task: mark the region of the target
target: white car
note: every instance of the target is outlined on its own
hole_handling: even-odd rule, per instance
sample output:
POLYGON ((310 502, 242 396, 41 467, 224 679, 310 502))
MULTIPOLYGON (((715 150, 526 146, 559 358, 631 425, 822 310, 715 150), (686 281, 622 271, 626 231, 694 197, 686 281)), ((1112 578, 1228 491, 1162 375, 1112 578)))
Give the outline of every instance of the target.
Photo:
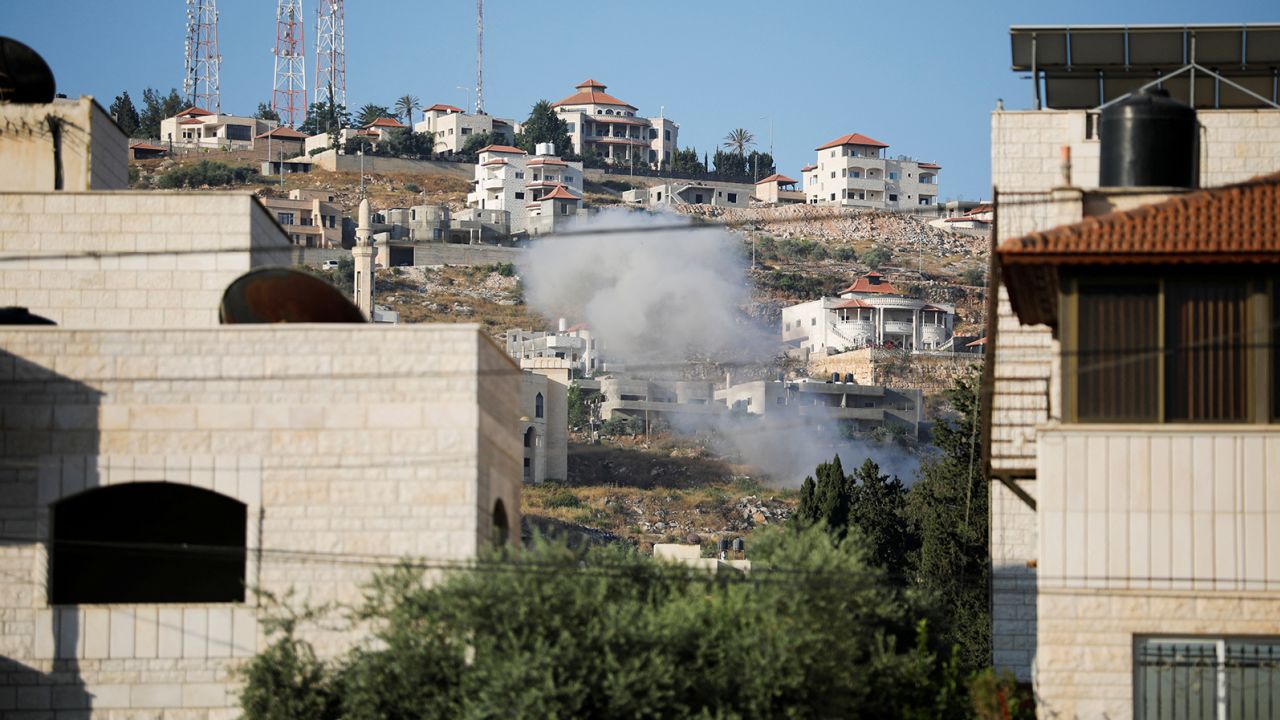
POLYGON ((325 260, 322 266, 322 270, 337 270, 339 266, 339 260, 325 260))

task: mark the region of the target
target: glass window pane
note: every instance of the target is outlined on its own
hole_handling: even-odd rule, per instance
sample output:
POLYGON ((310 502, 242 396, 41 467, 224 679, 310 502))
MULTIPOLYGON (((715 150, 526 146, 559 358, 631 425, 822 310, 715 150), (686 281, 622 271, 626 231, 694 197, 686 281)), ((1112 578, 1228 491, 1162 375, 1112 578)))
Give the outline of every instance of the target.
POLYGON ((1216 643, 1192 641, 1147 640, 1138 645, 1136 666, 1138 683, 1136 708, 1140 720, 1216 720, 1216 708, 1218 663, 1216 643))
POLYGON ((1168 350, 1166 368, 1167 418, 1171 420, 1215 421, 1245 420, 1247 412, 1247 314, 1248 286, 1242 282, 1198 282, 1171 282, 1166 285, 1167 341, 1168 350))
POLYGON ((1077 416, 1080 421, 1156 421, 1158 410, 1158 294, 1156 285, 1090 285, 1080 286, 1078 297, 1076 364, 1077 416))
POLYGON ((1273 641, 1229 641, 1226 645, 1225 669, 1227 692, 1227 717, 1233 720, 1266 720, 1280 716, 1280 643, 1273 641))

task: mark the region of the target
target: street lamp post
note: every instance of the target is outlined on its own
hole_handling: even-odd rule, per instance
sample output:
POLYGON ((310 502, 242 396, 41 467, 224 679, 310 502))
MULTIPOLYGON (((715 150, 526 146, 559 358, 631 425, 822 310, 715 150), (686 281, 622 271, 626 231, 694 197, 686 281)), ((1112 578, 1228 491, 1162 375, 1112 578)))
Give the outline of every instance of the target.
POLYGON ((360 159, 360 181, 359 188, 361 197, 364 198, 364 163, 363 159, 364 155, 364 151, 362 147, 357 149, 357 153, 360 159))

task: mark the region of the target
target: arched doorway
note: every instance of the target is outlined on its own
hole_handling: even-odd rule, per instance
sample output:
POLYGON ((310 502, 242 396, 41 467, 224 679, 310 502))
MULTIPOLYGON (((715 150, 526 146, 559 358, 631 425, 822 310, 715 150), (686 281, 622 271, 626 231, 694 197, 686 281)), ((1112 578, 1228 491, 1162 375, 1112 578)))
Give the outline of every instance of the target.
POLYGON ((52 506, 52 542, 50 552, 50 599, 53 604, 239 602, 244 600, 247 513, 245 504, 216 492, 191 486, 160 482, 143 482, 97 488, 63 499, 52 506))
POLYGON ((536 465, 536 458, 538 443, 538 438, 536 429, 531 426, 524 432, 523 469, 523 479, 526 483, 535 481, 536 465))

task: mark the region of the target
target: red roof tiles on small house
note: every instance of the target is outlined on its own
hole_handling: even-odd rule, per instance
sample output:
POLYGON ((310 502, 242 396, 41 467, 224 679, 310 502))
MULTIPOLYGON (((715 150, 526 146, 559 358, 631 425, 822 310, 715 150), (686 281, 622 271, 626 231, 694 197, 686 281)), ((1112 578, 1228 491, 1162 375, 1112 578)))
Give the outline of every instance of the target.
POLYGON ((849 287, 839 291, 840 294, 851 293, 866 293, 898 295, 899 291, 878 272, 872 271, 855 280, 849 287))
POLYGON ((567 166, 566 162, 558 158, 548 158, 536 157, 528 161, 527 166, 534 166, 551 165, 556 166, 567 166))
POLYGON ((286 126, 278 126, 270 130, 256 135, 254 139, 266 138, 294 140, 305 139, 306 135, 286 126))
POLYGON ((377 127, 400 128, 406 128, 407 126, 392 118, 381 117, 383 118, 378 118, 363 126, 366 129, 377 127))
POLYGON ((203 125, 206 124, 202 121, 193 117, 178 121, 178 125, 203 125))
POLYGON ((553 190, 540 198, 540 200, 565 200, 578 201, 582 199, 569 191, 567 187, 562 184, 557 184, 553 190))
POLYGON ((520 154, 527 154, 525 151, 519 148, 510 146, 493 144, 484 147, 477 151, 479 153, 492 152, 497 153, 520 154))
POLYGON ((817 169, 818 166, 815 164, 810 164, 812 165, 807 165, 801 168, 802 173, 817 169))
POLYGON ((140 141, 129 142, 128 149, 138 149, 146 151, 164 151, 168 148, 140 141))
POLYGON ((195 106, 191 106, 177 113, 176 117, 187 117, 210 116, 216 114, 205 109, 195 106))
POLYGON ((833 306, 832 309, 842 309, 865 308, 873 308, 874 306, 860 299, 849 299, 833 306))
POLYGON ((817 151, 846 145, 867 146, 881 148, 887 148, 889 145, 873 139, 858 133, 851 133, 840 137, 816 148, 817 151))
POLYGON ((771 183, 771 182, 781 184, 794 184, 799 182, 784 175, 778 174, 774 174, 769 176, 756 182, 756 185, 771 183))
POLYGON ((438 103, 424 109, 424 112, 441 111, 453 113, 464 113, 463 109, 455 106, 438 103))

